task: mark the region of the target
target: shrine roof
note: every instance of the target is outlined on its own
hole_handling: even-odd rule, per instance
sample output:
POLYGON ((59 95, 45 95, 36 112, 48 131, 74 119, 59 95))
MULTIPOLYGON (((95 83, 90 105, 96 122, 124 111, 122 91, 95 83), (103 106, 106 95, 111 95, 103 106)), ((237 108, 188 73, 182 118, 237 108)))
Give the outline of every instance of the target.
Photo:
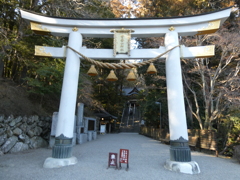
POLYGON ((95 112, 95 116, 102 118, 115 119, 117 119, 117 117, 111 114, 106 111, 102 110, 95 112))

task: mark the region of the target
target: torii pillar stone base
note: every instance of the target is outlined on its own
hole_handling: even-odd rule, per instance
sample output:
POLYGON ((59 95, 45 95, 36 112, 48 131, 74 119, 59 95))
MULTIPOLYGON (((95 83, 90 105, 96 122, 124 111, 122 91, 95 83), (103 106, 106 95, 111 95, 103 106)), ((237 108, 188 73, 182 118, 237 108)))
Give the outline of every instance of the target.
POLYGON ((169 170, 182 173, 189 174, 198 174, 200 173, 200 169, 198 165, 195 161, 187 162, 181 162, 166 160, 164 167, 169 170))
POLYGON ((44 163, 43 168, 58 168, 66 166, 74 165, 78 163, 76 162, 78 162, 76 157, 73 156, 69 158, 57 159, 59 158, 54 158, 50 157, 45 160, 44 163))

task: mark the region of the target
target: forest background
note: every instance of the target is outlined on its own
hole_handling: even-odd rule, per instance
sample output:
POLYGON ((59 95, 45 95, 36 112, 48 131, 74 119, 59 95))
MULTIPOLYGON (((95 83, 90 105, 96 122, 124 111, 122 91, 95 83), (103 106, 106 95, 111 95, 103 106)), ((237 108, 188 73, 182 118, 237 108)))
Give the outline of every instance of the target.
MULTIPOLYGON (((231 15, 228 19, 216 33, 204 35, 181 37, 180 44, 185 46, 216 45, 215 56, 210 58, 181 59, 188 129, 204 129, 213 130, 221 134, 218 139, 221 145, 222 154, 231 155, 233 147, 240 143, 240 77, 240 33, 239 0, 136 0, 7 0, 0 0, 0 46, 0 114, 7 116, 11 114, 15 116, 22 115, 52 115, 53 112, 58 111, 65 60, 61 59, 38 57, 34 56, 34 45, 40 45, 60 47, 67 44, 67 38, 50 36, 40 36, 33 33, 30 29, 29 24, 21 18, 17 8, 21 8, 45 15, 76 18, 140 18, 186 16, 210 12, 233 6, 231 15)), ((96 111, 106 111, 118 117, 120 123, 124 105, 128 99, 123 92, 125 87, 136 87, 141 90, 137 98, 141 109, 142 117, 145 121, 147 126, 159 127, 159 115, 162 119, 162 128, 168 128, 168 118, 166 88, 165 65, 164 60, 158 60, 155 66, 159 72, 155 75, 145 74, 147 67, 138 68, 135 72, 138 78, 135 82, 125 81, 129 70, 116 70, 118 81, 113 83, 105 80, 110 70, 98 68, 99 76, 90 78, 86 73, 91 65, 87 62, 82 60, 79 80, 78 97, 77 101, 85 104, 85 114, 92 117, 96 111), (161 102, 161 113, 159 110, 159 106, 154 103, 161 102)), ((164 38, 135 38, 133 47, 138 48, 157 48, 164 45, 164 38)), ((87 38, 82 43, 89 48, 113 48, 113 39, 87 38)))

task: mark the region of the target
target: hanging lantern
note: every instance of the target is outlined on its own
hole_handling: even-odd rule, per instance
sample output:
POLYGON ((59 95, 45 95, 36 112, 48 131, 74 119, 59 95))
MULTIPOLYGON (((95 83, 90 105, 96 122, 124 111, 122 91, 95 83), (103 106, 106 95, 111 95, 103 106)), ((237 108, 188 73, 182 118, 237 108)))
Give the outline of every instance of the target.
POLYGON ((96 69, 95 70, 95 65, 91 65, 91 66, 87 73, 89 76, 96 76, 98 73, 96 69))
POLYGON ((149 68, 148 66, 147 73, 149 74, 153 74, 157 73, 157 71, 153 63, 150 63, 149 68))
POLYGON ((133 69, 131 69, 126 79, 129 81, 135 81, 136 79, 135 72, 134 74, 133 69))
POLYGON ((106 79, 109 81, 117 81, 118 79, 115 74, 113 70, 112 69, 106 79))

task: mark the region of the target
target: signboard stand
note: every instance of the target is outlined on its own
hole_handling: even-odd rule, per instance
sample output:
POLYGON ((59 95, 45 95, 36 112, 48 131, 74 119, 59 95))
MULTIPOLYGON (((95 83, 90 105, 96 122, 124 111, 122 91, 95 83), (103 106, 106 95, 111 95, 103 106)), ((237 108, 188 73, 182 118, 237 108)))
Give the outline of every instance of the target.
POLYGON ((104 124, 105 125, 101 125, 100 128, 100 134, 105 134, 106 132, 106 125, 104 124))
POLYGON ((121 168, 121 163, 126 163, 127 165, 126 171, 128 171, 129 167, 129 150, 127 149, 120 149, 120 153, 119 166, 120 170, 121 168))
POLYGON ((109 167, 114 167, 115 165, 115 169, 118 169, 118 165, 117 161, 118 157, 117 153, 109 153, 109 157, 107 170, 109 167))

